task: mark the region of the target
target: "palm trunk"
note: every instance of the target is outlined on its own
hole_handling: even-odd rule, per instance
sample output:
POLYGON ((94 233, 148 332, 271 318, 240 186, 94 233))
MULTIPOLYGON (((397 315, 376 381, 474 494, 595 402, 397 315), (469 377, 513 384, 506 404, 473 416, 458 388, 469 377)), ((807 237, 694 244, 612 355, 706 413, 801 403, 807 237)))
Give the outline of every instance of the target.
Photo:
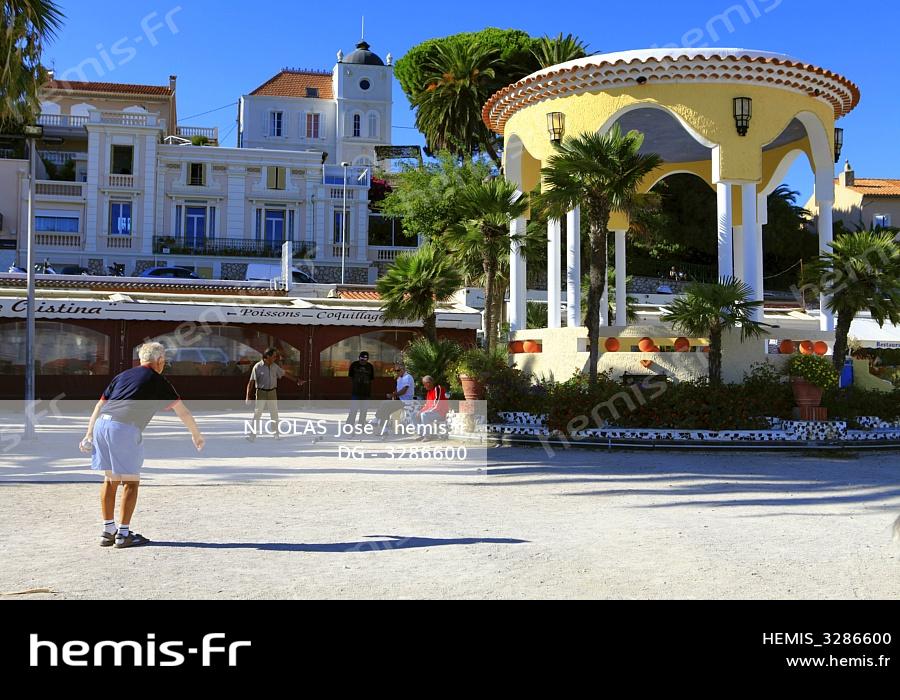
POLYGON ((721 385, 722 381, 721 373, 722 373, 722 328, 715 328, 710 330, 709 372, 709 381, 711 386, 717 387, 721 385))
POLYGON ((423 319, 423 333, 428 340, 433 344, 437 343, 436 313, 431 313, 423 319))
POLYGON ((608 220, 608 216, 602 221, 591 221, 590 230, 590 284, 588 298, 587 322, 589 345, 589 378, 591 383, 596 384, 598 377, 600 317, 600 307, 606 283, 607 245, 606 224, 608 220))
POLYGON ((486 255, 483 259, 483 266, 485 274, 485 311, 484 322, 486 338, 486 346, 489 352, 494 349, 496 342, 496 331, 494 321, 495 316, 494 311, 495 303, 494 292, 496 273, 496 262, 486 255))
POLYGON ((842 372, 848 353, 848 337, 853 318, 851 314, 843 312, 838 314, 838 319, 835 331, 835 340, 833 362, 836 369, 839 373, 842 372))

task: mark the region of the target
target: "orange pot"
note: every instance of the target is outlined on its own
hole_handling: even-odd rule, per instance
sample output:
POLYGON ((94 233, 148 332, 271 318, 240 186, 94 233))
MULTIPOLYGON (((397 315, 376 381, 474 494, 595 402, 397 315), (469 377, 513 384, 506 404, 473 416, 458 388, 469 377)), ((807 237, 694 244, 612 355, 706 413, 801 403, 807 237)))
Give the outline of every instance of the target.
POLYGON ((515 341, 508 344, 508 350, 510 354, 520 354, 524 352, 524 341, 515 341))
POLYGON ((800 353, 804 355, 812 355, 815 351, 815 347, 813 342, 809 340, 805 340, 800 343, 800 353))
POLYGON ((524 341, 523 347, 524 353, 540 353, 542 349, 540 344, 534 341, 524 341))
POLYGON ((607 352, 618 352, 621 346, 620 341, 616 338, 608 338, 605 343, 605 348, 607 352))
POLYGON ((639 341, 638 345, 640 352, 652 352, 655 345, 654 341, 651 338, 645 337, 639 341))
POLYGON ((675 342, 674 345, 676 352, 689 352, 691 348, 691 344, 689 340, 683 337, 678 337, 675 342))
POLYGON ((823 393, 822 389, 799 377, 791 377, 791 383, 796 403, 798 407, 817 407, 820 405, 823 393))
POLYGON ((485 385, 477 380, 466 375, 459 375, 460 381, 466 401, 480 401, 484 399, 485 395, 485 385))
POLYGON ((649 369, 653 365, 653 361, 651 360, 641 360, 640 363, 645 369, 649 369))
POLYGON ((828 351, 828 344, 823 341, 817 341, 814 345, 814 351, 817 355, 822 356, 826 355, 828 351))
POLYGON ((787 355, 793 355, 796 351, 796 346, 792 340, 783 340, 779 346, 779 350, 780 354, 787 355))

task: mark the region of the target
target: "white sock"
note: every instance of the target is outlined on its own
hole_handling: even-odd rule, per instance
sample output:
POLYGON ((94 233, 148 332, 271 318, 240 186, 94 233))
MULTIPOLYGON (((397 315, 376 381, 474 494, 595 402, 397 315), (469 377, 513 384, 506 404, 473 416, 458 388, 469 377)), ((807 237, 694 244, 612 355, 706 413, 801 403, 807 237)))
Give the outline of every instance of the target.
POLYGON ((104 532, 108 534, 114 534, 118 531, 114 520, 104 520, 103 523, 104 532))
POLYGON ((126 538, 129 534, 130 528, 130 524, 120 524, 117 536, 119 537, 126 538))

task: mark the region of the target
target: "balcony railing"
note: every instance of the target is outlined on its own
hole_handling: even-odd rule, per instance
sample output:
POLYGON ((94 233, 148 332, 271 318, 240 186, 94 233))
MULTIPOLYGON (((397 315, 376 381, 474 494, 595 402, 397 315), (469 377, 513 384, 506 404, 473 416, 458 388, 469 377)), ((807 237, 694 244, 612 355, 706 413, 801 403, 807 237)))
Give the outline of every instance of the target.
POLYGON ((102 237, 104 244, 105 242, 106 249, 117 250, 126 250, 137 249, 140 247, 139 243, 134 236, 127 234, 123 235, 107 235, 102 237))
POLYGON ((90 121, 90 117, 86 116, 60 115, 48 114, 40 114, 36 122, 41 126, 50 127, 60 127, 71 128, 82 127, 90 121))
POLYGON ((188 139, 195 137, 203 137, 212 142, 218 142, 218 127, 212 127, 176 126, 176 136, 188 139))
POLYGON ((84 183, 54 182, 56 181, 37 181, 35 184, 35 194, 39 196, 50 196, 61 197, 84 198, 84 183))
POLYGON ((0 159, 12 159, 15 155, 15 151, 12 149, 4 148, 0 148, 0 159))
MULTIPOLYGON (((347 167, 347 176, 346 183, 348 187, 363 187, 368 188, 370 185, 370 168, 364 167, 347 167)), ((344 182, 344 169, 342 166, 326 165, 323 168, 323 184, 328 185, 337 185, 343 188, 344 182)))
POLYGON ((38 246, 44 247, 70 249, 81 249, 83 245, 82 235, 79 233, 63 233, 35 232, 35 241, 38 246))
POLYGON ((369 259, 373 261, 380 261, 393 262, 401 253, 414 252, 418 248, 410 247, 376 246, 368 246, 369 255, 369 259))
MULTIPOLYGON (((248 239, 224 238, 187 239, 183 237, 154 236, 154 255, 174 255, 238 257, 281 258, 282 241, 260 241, 248 239)), ((311 259, 316 257, 316 241, 294 241, 293 243, 294 259, 311 259)))
POLYGON ((112 188, 134 188, 134 175, 118 174, 112 174, 108 176, 108 186, 112 188))
POLYGON ((39 154, 44 161, 63 167, 68 161, 85 160, 87 159, 87 153, 82 153, 66 151, 40 151, 39 154))

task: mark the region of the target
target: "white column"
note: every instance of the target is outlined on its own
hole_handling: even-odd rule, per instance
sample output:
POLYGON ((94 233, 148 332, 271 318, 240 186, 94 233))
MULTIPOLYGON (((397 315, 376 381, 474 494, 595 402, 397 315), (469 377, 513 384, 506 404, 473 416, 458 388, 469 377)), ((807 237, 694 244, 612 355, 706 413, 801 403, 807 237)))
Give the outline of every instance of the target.
MULTIPOLYGON (((833 201, 823 200, 817 200, 818 216, 819 249, 821 253, 828 253, 832 252, 830 245, 833 241, 833 201)), ((824 295, 820 295, 820 327, 822 331, 835 331, 835 321, 833 313, 828 310, 826 306, 828 298, 824 295)))
MULTIPOLYGON (((756 183, 743 183, 741 187, 743 218, 743 279, 753 290, 753 299, 761 298, 761 291, 757 289, 759 272, 762 268, 761 247, 757 246, 757 235, 758 230, 757 221, 758 200, 756 183)), ((760 307, 753 311, 753 317, 757 320, 763 320, 763 311, 760 307)))
POLYGON ((718 251, 718 274, 719 278, 733 276, 734 272, 733 255, 733 218, 731 182, 720 182, 716 184, 717 192, 718 251))
POLYGON ((764 301, 764 288, 765 284, 764 275, 764 267, 763 226, 768 223, 768 214, 767 195, 759 195, 757 199, 757 227, 756 252, 757 258, 760 262, 757 274, 755 289, 757 292, 757 300, 764 301))
POLYGON ((549 219, 547 238, 548 243, 547 258, 547 291, 548 313, 548 328, 561 328, 561 221, 557 219, 549 219))
POLYGON ((609 308, 609 290, 607 285, 601 298, 600 309, 600 327, 606 327, 612 325, 611 322, 609 308))
MULTIPOLYGON (((527 269, 524 255, 521 250, 521 245, 517 242, 513 242, 511 246, 510 259, 510 286, 508 312, 510 331, 527 330, 526 300, 527 296, 527 269)), ((513 220, 510 224, 511 236, 524 236, 526 227, 526 221, 524 217, 513 220)))
POLYGON ((580 327, 582 322, 581 311, 581 254, 580 231, 580 208, 577 207, 568 213, 567 220, 567 326, 572 327, 580 327))
POLYGON ((742 226, 733 226, 732 244, 733 254, 733 273, 735 277, 742 280, 745 279, 744 274, 744 227, 742 226))
POLYGON ((615 326, 627 326, 627 288, 626 279, 627 275, 626 264, 626 230, 615 230, 615 279, 616 283, 615 296, 616 315, 615 322, 615 326))

